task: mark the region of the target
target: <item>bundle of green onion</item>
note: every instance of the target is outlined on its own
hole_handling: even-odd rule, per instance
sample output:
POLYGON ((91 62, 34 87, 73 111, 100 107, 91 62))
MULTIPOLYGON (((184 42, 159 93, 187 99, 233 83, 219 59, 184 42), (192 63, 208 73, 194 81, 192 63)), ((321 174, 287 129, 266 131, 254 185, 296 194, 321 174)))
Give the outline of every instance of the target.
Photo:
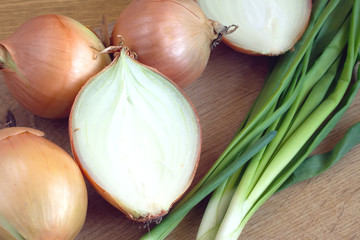
POLYGON ((308 158, 310 154, 330 132, 351 104, 360 86, 360 77, 352 78, 354 68, 359 57, 360 39, 360 0, 316 0, 313 4, 312 16, 307 29, 293 51, 281 56, 268 75, 267 80, 256 101, 231 142, 210 170, 183 200, 156 226, 142 239, 163 239, 175 228, 193 207, 216 188, 212 195, 200 226, 197 239, 238 239, 244 226, 257 209, 274 193, 297 182, 316 176, 330 167, 337 161, 360 140, 360 123, 351 128, 345 137, 332 152, 308 158))

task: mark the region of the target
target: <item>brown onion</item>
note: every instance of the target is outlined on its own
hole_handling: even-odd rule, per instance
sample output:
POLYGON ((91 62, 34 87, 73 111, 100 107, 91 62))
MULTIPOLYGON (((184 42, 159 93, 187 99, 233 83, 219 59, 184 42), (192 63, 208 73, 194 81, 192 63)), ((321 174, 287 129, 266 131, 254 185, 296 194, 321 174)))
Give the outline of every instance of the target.
POLYGON ((9 237, 20 236, 26 240, 74 239, 81 229, 85 220, 87 208, 87 189, 81 171, 73 159, 61 148, 43 137, 43 133, 39 130, 28 128, 13 127, 0 130, 0 239, 14 239, 9 237))
POLYGON ((219 38, 219 34, 226 34, 229 29, 207 18, 196 3, 192 0, 165 0, 161 1, 143 0, 134 0, 123 10, 116 22, 112 33, 111 40, 112 45, 117 45, 119 41, 118 35, 121 35, 125 40, 129 48, 138 54, 138 60, 142 63, 155 68, 176 83, 181 87, 185 87, 200 77, 207 64, 211 50, 211 45, 219 38))
POLYGON ((10 91, 18 102, 25 108, 37 115, 48 118, 62 118, 68 116, 74 99, 77 93, 86 81, 110 63, 110 59, 108 55, 104 54, 95 58, 96 53, 104 48, 101 42, 93 32, 75 20, 64 16, 51 14, 37 17, 28 21, 21 26, 8 38, 0 40, 0 69, 2 72, 6 83, 10 91))

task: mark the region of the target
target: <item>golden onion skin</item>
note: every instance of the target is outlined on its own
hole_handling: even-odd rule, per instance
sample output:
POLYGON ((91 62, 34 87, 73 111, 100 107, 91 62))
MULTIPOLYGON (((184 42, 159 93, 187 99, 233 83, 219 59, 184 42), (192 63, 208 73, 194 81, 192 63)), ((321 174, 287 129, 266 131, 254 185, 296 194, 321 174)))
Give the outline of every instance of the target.
POLYGON ((182 88, 187 86, 200 77, 208 62, 211 50, 211 44, 218 36, 214 29, 213 22, 204 15, 198 5, 192 0, 167 0, 161 1, 135 0, 130 3, 122 12, 116 22, 112 33, 111 40, 112 45, 117 45, 119 41, 118 35, 122 36, 127 46, 137 54, 139 62, 156 69, 176 83, 182 88))
MULTIPOLYGON (((13 226, 21 236, 28 240, 35 239, 74 239, 81 229, 85 221, 87 209, 87 192, 85 183, 80 170, 75 161, 61 148, 55 144, 41 136, 42 132, 34 129, 13 127, 0 130, 0 213, 5 220, 13 226)), ((6 231, 3 236, 0 229, 0 239, 6 239, 6 231)))
POLYGON ((101 70, 111 62, 110 58, 106 53, 95 57, 99 50, 105 49, 98 37, 90 30, 74 19, 60 15, 50 14, 36 17, 28 21, 22 25, 9 37, 0 41, 0 53, 5 59, 5 63, 0 63, 0 67, 7 85, 14 98, 25 108, 34 114, 42 117, 55 119, 68 117, 72 104, 77 93, 89 78, 101 70), (7 66, 6 58, 11 57, 16 66, 17 71, 7 66))

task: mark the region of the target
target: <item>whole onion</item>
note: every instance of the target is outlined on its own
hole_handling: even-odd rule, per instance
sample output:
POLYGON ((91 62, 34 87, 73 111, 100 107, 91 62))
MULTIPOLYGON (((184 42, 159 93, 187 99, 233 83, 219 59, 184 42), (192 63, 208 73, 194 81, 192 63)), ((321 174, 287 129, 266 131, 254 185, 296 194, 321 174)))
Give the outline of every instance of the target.
POLYGON ((92 31, 73 19, 66 16, 51 14, 36 17, 28 21, 21 26, 9 37, 0 41, 0 69, 3 74, 6 83, 10 91, 15 98, 24 108, 37 115, 48 118, 63 118, 69 115, 70 109, 76 95, 86 81, 110 63, 110 56, 103 54, 95 58, 98 51, 105 48, 99 39, 92 31))
POLYGON ((85 220, 87 208, 87 189, 81 171, 73 159, 60 147, 43 137, 43 132, 35 129, 18 127, 0 129, 0 239, 17 239, 38 240, 61 239, 67 240, 74 239, 81 229, 85 220))
POLYGON ((227 34, 229 29, 214 21, 208 19, 203 13, 199 6, 192 0, 165 0, 161 1, 143 0, 134 0, 122 11, 114 26, 112 33, 111 40, 112 45, 117 45, 119 41, 119 34, 123 37, 129 48, 133 51, 137 53, 139 62, 155 68, 176 83, 181 87, 187 86, 201 76, 207 64, 211 50, 211 47, 221 40, 221 36, 227 34))

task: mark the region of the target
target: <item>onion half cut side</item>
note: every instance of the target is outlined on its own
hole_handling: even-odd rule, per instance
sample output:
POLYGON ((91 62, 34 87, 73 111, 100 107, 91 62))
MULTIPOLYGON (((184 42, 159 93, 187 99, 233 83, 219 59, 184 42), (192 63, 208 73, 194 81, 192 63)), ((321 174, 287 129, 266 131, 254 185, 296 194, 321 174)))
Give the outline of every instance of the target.
POLYGON ((195 0, 208 18, 226 25, 234 24, 238 26, 237 30, 231 34, 224 36, 223 42, 237 51, 249 54, 262 55, 270 55, 274 56, 279 55, 291 49, 306 29, 311 14, 312 0, 254 0, 250 1, 246 0, 230 0, 226 1, 218 0, 195 0))
POLYGON ((113 205, 125 213, 127 217, 133 220, 143 222, 157 219, 166 214, 174 202, 178 200, 191 184, 197 167, 201 148, 201 130, 199 120, 196 112, 190 101, 178 86, 156 71, 134 60, 127 51, 122 50, 120 56, 115 58, 112 64, 89 81, 78 94, 72 109, 69 121, 69 130, 73 153, 88 180, 101 195, 113 205))

